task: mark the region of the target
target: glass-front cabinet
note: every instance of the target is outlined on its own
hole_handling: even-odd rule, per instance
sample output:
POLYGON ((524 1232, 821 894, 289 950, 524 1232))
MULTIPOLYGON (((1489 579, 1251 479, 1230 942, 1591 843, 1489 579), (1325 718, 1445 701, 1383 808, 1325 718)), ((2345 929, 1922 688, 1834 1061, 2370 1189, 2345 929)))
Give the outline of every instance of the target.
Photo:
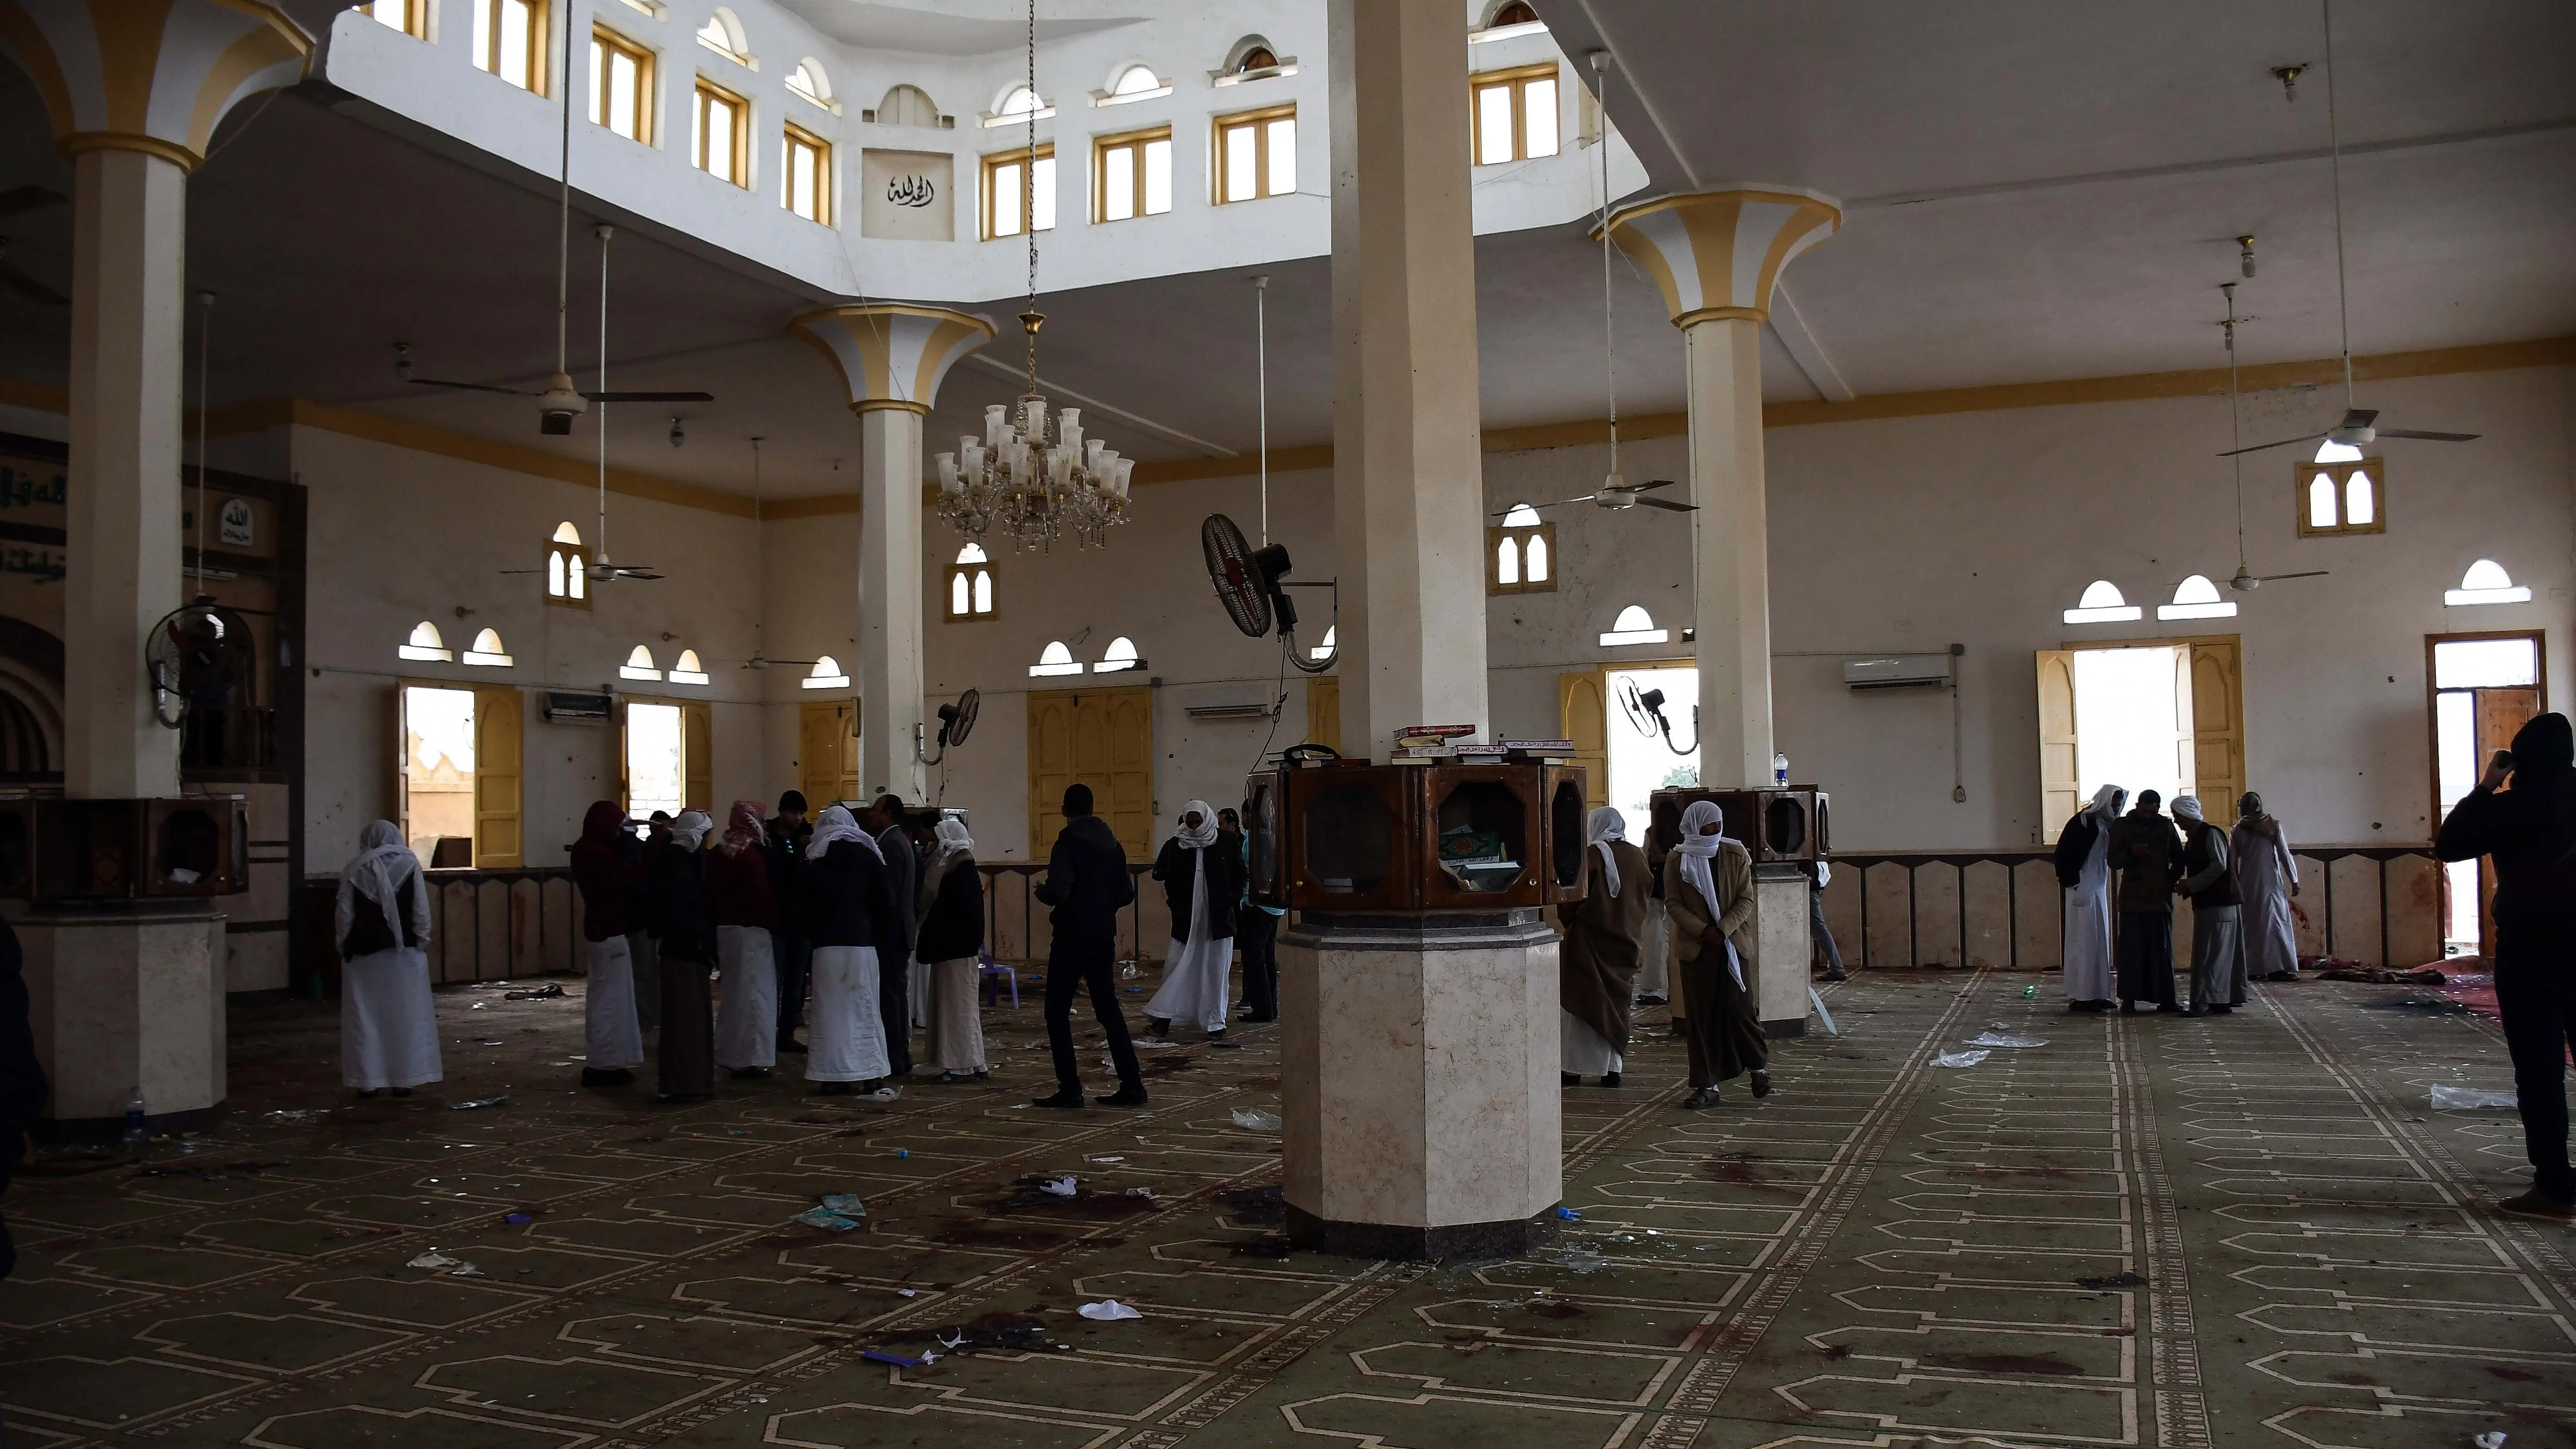
POLYGON ((1581 898, 1585 777, 1582 769, 1513 760, 1469 765, 1374 766, 1358 762, 1300 765, 1250 776, 1245 795, 1254 899, 1307 912, 1355 914, 1519 908, 1581 898))

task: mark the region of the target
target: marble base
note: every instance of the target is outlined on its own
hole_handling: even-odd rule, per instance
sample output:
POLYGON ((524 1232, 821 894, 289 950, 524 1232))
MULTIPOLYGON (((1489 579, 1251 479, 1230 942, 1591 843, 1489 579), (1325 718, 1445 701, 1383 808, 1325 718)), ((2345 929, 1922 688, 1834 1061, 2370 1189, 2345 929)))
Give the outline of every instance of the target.
POLYGON ((1331 1254, 1365 1259, 1424 1260, 1519 1257, 1555 1238, 1557 1227, 1554 1206, 1531 1218, 1424 1228, 1370 1223, 1339 1222, 1320 1219, 1290 1204, 1286 1212, 1285 1234, 1296 1245, 1331 1254))
POLYGON ((140 903, 118 910, 34 912, 12 922, 22 942, 35 1048, 51 1085, 47 1132, 56 1136, 96 1136, 101 1128, 120 1131, 128 1101, 139 1093, 155 1129, 196 1125, 220 1106, 227 1094, 225 915, 193 901, 166 904, 140 903))
POLYGON ((1350 920, 1306 916, 1280 937, 1284 1194, 1293 1231, 1328 1250, 1372 1257, 1512 1252, 1562 1196, 1557 935, 1534 909, 1477 916, 1350 920))
POLYGON ((1750 963, 1752 995, 1766 1035, 1775 1038, 1802 1035, 1810 1012, 1811 942, 1807 877, 1794 865, 1768 864, 1754 868, 1756 962, 1750 963))

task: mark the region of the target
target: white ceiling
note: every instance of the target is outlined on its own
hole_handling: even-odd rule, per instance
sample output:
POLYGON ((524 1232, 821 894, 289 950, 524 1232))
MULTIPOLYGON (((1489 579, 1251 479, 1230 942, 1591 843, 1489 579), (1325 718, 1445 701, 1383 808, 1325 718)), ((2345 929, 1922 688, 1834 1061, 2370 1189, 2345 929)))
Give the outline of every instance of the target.
MULTIPOLYGON (((1664 189, 1752 181, 1807 186, 1844 199, 1846 226, 1789 268, 1779 319, 1799 345, 1765 334, 1765 393, 1776 401, 2218 365, 2219 282, 2237 279, 2236 234, 2257 233, 2260 274, 2241 288, 2247 361, 2332 356, 2337 322, 2322 68, 2287 102, 2268 68, 2323 57, 2311 0, 2180 0, 2148 10, 2013 0, 1961 11, 1836 0, 1784 8, 1752 0, 1538 0, 1570 56, 1607 40, 1621 62, 1610 110, 1664 189)), ((552 370, 554 210, 550 181, 449 151, 405 125, 302 91, 236 112, 190 189, 190 286, 216 290, 215 401, 297 395, 589 457, 588 439, 543 440, 516 399, 406 389, 392 379, 390 343, 411 341, 422 375, 519 382, 552 370)), ((2465 0, 2442 6, 2337 0, 2353 344, 2362 353, 2576 334, 2576 8, 2557 0, 2465 0)), ((748 435, 767 437, 764 488, 776 496, 852 489, 857 430, 830 371, 783 324, 828 298, 680 236, 630 228, 615 242, 610 339, 614 386, 707 388, 719 401, 691 407, 687 447, 668 447, 669 410, 612 409, 611 460, 690 482, 748 490, 748 435)), ((1048 296, 1044 377, 1219 448, 1249 450, 1256 434, 1251 287, 1227 271, 1048 296)), ((1502 427, 1603 414, 1599 252, 1572 226, 1481 239, 1477 252, 1482 380, 1488 424, 1502 427)), ((1327 260, 1269 266, 1270 438, 1279 446, 1330 438, 1327 260)), ((1682 349, 1651 288, 1624 261, 1616 269, 1621 412, 1678 409, 1682 349)), ((0 185, 72 186, 23 76, 0 66, 0 185)), ((914 26, 908 46, 963 45, 1009 7, 792 1, 839 26, 914 26)), ((0 377, 60 384, 67 360, 67 316, 0 296, 0 377)), ((13 261, 69 292, 69 207, 0 222, 13 261)), ((576 192, 572 324, 576 369, 596 361, 596 250, 582 226, 599 208, 576 192)), ((1011 380, 970 365, 953 375, 931 436, 978 430, 980 406, 1015 394, 1011 380)), ((1092 430, 1140 458, 1211 451, 1094 410, 1092 430)), ((1019 298, 956 300, 1010 325, 1019 298)), ((872 295, 906 295, 900 278, 878 277, 872 295)))

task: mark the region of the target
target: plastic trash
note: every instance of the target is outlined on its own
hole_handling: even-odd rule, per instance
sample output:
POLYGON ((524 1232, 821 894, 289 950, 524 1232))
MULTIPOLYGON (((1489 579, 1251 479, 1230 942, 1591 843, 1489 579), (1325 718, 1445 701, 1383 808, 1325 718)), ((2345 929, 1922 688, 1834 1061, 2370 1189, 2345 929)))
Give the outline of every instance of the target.
POLYGON ((2504 1431, 2488 1431, 2475 1435, 2473 1441, 2477 1449, 2501 1449, 2508 1437, 2504 1431))
POLYGON ((1560 1220, 1577 1221, 1582 1218, 1582 1212, 1561 1206, 1557 1211, 1556 1215, 1560 1220))
POLYGON ((1818 990, 1812 986, 1808 989, 1812 1010, 1821 1019, 1826 1035, 1839 1036, 1838 1029, 1818 990))
POLYGON ((2037 992, 2037 986, 2035 984, 2026 986, 2023 995, 2024 999, 2035 999, 2037 992))
POLYGON ((861 1358, 865 1361, 905 1368, 914 1368, 923 1366, 930 1361, 929 1356, 911 1357, 883 1350, 870 1349, 863 1352, 861 1358))
POLYGON ((2004 1029, 1999 1024, 1991 1027, 1967 1043, 1970 1048, 2003 1048, 2012 1049, 2045 1047, 2048 1043, 2045 1038, 2012 1033, 2004 1029))
POLYGON ((899 1159, 908 1159, 909 1156, 908 1149, 898 1148, 894 1155, 899 1159))
POLYGON ((1083 1304, 1078 1311, 1084 1318, 1099 1321, 1112 1321, 1142 1318, 1141 1312, 1114 1299, 1107 1299, 1099 1302, 1083 1304))
POLYGON ((1281 1130, 1282 1120, 1277 1114, 1259 1109, 1237 1109, 1230 1113, 1235 1124, 1248 1130, 1268 1132, 1281 1130))
POLYGON ((459 1111, 505 1107, 511 1104, 511 1097, 505 1094, 481 1098, 471 1099, 450 1103, 450 1109, 459 1111))
POLYGON ((551 983, 541 988, 506 991, 503 998, 508 1001, 541 1000, 562 998, 567 994, 560 984, 551 983))
POLYGON ((1123 1163, 1124 1157, 1120 1155, 1093 1155, 1085 1157, 1085 1161, 1093 1163, 1108 1164, 1123 1163))
POLYGON ((1932 1064, 1939 1068, 1961 1068, 1972 1067, 1986 1060, 1990 1054, 1989 1050, 1980 1049, 1938 1053, 1932 1064))
POLYGON ((1070 1198, 1078 1194, 1078 1182, 1075 1176, 1069 1174, 1061 1178, 1042 1180, 1039 1185, 1042 1191, 1053 1196, 1070 1198))
POLYGON ((1129 1187, 1125 1192, 1125 1197, 1147 1200, 1154 1200, 1158 1197, 1153 1188, 1145 1186, 1129 1187))
POLYGON ((823 1211, 851 1218, 865 1217, 865 1210, 861 1199, 857 1194, 845 1193, 822 1194, 819 1201, 823 1211))
POLYGON ((504 1222, 511 1225, 527 1225, 533 1223, 533 1216, 523 1212, 512 1212, 505 1215, 504 1222))
POLYGON ((816 1208, 794 1215, 791 1221, 837 1233, 853 1232, 860 1224, 850 1217, 821 1208, 816 1208))
POLYGON ((2517 1105, 2517 1094, 2510 1091, 2500 1092, 2435 1084, 2430 1087, 2430 1108, 2439 1111, 2464 1111, 2490 1109, 2514 1109, 2517 1105))
POLYGON ((461 1261, 448 1256, 433 1249, 425 1252, 408 1261, 405 1266, 410 1268, 434 1271, 443 1271, 458 1266, 461 1261))

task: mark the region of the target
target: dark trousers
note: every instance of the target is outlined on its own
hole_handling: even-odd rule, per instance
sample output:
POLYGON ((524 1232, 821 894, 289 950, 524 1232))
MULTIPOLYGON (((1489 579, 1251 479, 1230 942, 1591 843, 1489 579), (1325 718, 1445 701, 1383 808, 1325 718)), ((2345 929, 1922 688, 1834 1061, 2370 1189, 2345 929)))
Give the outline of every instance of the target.
POLYGON ((713 1027, 709 985, 710 962, 667 951, 660 956, 657 989, 660 1025, 657 1043, 658 1091, 665 1097, 705 1097, 713 1092, 713 1027))
POLYGON ((2517 1098, 2529 1158, 2535 1170, 2535 1188, 2559 1203, 2576 1203, 2576 1172, 2571 1172, 2565 1075, 2570 1037, 2576 1034, 2576 982, 2558 961, 2539 967, 2500 958, 2495 971, 2495 986, 2503 1030, 2514 1069, 2517 1098))
POLYGON ((812 949, 809 941, 800 934, 781 929, 772 932, 773 959, 778 981, 777 1038, 782 1042, 802 1028, 811 970, 812 949))
POLYGON ((1823 913, 1821 888, 1811 888, 1809 892, 1810 914, 1809 924, 1814 950, 1820 951, 1828 975, 1842 975, 1845 971, 1845 965, 1823 913))
POLYGON ((1114 940, 1072 941, 1057 939, 1051 943, 1046 976, 1045 1016, 1058 1084, 1067 1090, 1081 1090, 1071 1026, 1071 1013, 1077 991, 1087 987, 1096 1017, 1105 1033, 1117 1076, 1123 1086, 1141 1086, 1141 1074, 1135 1049, 1117 995, 1114 940))
POLYGON ((906 1076, 913 1070, 909 1000, 910 957, 908 952, 898 956, 888 951, 880 951, 880 1005, 891 1075, 906 1076))
POLYGON ((1280 918, 1255 905, 1246 904, 1239 910, 1235 940, 1242 956, 1243 999, 1249 1020, 1260 1022, 1276 1021, 1278 1013, 1278 971, 1276 955, 1276 939, 1280 918))
POLYGON ((2115 944, 2118 996, 2124 1004, 2146 1001, 2162 1008, 2179 1009, 2173 949, 2173 925, 2171 909, 2119 911, 2115 944))

